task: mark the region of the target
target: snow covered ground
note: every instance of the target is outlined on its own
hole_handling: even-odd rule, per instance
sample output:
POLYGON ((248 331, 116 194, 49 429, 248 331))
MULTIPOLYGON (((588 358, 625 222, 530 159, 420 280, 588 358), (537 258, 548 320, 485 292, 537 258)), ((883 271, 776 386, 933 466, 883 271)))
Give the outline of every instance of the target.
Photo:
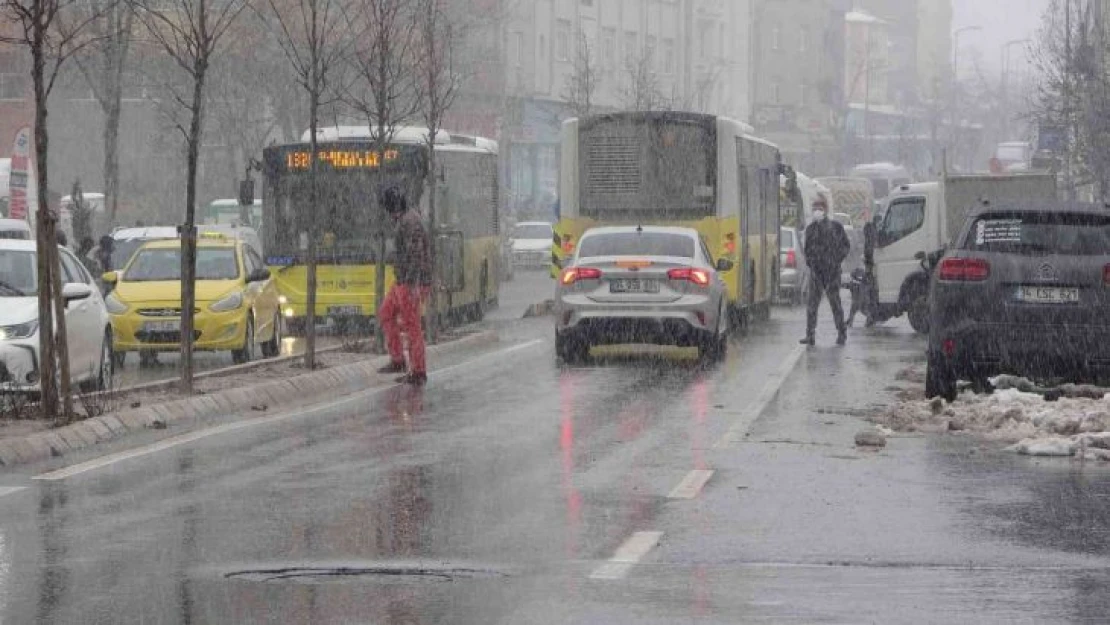
MULTIPOLYGON (((972 434, 994 441, 1013 443, 1007 449, 1021 454, 1043 456, 1073 456, 1110 462, 1110 390, 1088 386, 1068 385, 1047 389, 1038 387, 1026 380, 1004 376, 993 380, 997 390, 991 394, 977 395, 968 390, 962 392, 954 403, 948 404, 939 398, 932 400, 908 399, 876 415, 873 419, 878 425, 902 432, 947 432, 972 434)), ((901 379, 917 379, 916 372, 910 372, 901 379)))

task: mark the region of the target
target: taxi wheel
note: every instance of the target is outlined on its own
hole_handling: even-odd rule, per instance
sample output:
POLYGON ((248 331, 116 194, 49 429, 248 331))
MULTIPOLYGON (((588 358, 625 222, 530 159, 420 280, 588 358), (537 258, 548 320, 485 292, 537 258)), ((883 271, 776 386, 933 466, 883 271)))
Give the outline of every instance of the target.
POLYGON ((235 364, 243 364, 249 362, 254 359, 255 353, 255 331, 253 318, 248 317, 245 334, 244 346, 239 349, 232 350, 232 359, 235 364))
POLYGON ((272 336, 270 340, 262 344, 262 355, 266 358, 272 358, 278 356, 280 352, 281 340, 281 321, 280 316, 275 315, 272 328, 272 336))

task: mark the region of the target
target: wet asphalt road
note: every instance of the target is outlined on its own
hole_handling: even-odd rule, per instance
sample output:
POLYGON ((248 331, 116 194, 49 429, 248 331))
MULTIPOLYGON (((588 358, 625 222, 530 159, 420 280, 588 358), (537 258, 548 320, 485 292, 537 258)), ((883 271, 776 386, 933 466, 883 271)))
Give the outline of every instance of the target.
POLYGON ((784 309, 732 344, 727 363, 702 371, 681 353, 612 356, 582 368, 560 369, 554 363, 550 319, 512 320, 516 306, 550 290, 550 280, 518 273, 488 325, 502 331, 502 343, 440 363, 425 391, 394 387, 296 418, 203 439, 51 482, 29 478, 57 465, 0 475, 0 621, 7 623, 739 623, 1106 622, 1110 608, 1110 473, 1094 466, 1016 457, 959 438, 903 437, 876 454, 853 447, 861 410, 893 400, 889 388, 899 370, 920 357, 922 342, 902 323, 853 333, 846 349, 832 346, 834 333, 827 323, 762 413, 751 411, 791 355, 802 330, 801 311, 784 309), (690 471, 713 471, 703 489, 677 493, 690 471))

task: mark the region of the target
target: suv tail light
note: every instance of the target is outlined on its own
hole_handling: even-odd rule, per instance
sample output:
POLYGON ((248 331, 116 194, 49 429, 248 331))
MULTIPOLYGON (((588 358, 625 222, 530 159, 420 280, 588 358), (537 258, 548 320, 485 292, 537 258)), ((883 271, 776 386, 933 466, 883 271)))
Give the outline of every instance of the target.
POLYGON ((564 270, 560 280, 563 285, 571 285, 582 280, 595 280, 601 278, 601 272, 599 269, 586 267, 572 267, 564 270))
POLYGON ((790 269, 796 269, 796 254, 795 250, 791 249, 787 251, 784 267, 790 269))
POLYGON ((710 282, 710 276, 709 272, 703 269, 693 268, 685 267, 687 268, 676 268, 669 270, 667 275, 670 280, 685 280, 701 286, 707 286, 710 282))
POLYGON ((990 265, 986 260, 973 258, 946 258, 940 263, 938 276, 941 281, 985 281, 990 275, 990 265))

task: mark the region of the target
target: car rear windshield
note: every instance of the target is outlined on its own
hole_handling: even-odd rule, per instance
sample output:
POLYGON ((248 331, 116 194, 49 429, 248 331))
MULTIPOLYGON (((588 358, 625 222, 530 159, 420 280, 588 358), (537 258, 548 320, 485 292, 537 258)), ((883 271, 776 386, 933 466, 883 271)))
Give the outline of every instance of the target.
POLYGON ((695 242, 691 237, 681 234, 642 232, 628 232, 626 233, 608 233, 589 236, 583 239, 579 252, 579 257, 620 256, 661 256, 694 258, 695 242))
MULTIPOLYGON (((124 281, 171 281, 180 280, 181 258, 179 248, 142 249, 136 255, 124 274, 124 281)), ((196 273, 197 280, 231 280, 239 277, 239 269, 234 248, 201 248, 197 250, 196 273)))
POLYGON ((1026 213, 1001 213, 982 216, 973 223, 964 245, 965 249, 989 252, 1002 252, 1029 255, 1047 255, 1052 254, 1084 256, 1105 254, 1110 247, 1110 216, 1075 213, 1047 212, 1030 212, 1026 213))
POLYGON ((518 239, 551 239, 553 235, 553 231, 551 226, 544 224, 529 224, 527 225, 520 225, 515 228, 513 232, 513 238, 518 239))

